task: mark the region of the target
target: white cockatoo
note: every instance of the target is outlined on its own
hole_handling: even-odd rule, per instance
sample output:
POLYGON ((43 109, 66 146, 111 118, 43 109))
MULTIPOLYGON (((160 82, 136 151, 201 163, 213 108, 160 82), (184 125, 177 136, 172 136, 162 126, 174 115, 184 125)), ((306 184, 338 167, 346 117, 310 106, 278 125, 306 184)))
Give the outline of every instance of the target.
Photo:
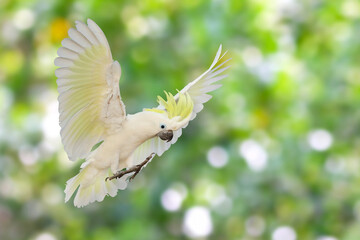
POLYGON ((65 201, 66 203, 77 190, 74 202, 75 207, 82 207, 95 201, 102 201, 107 194, 114 197, 119 189, 125 189, 129 181, 156 155, 160 156, 176 142, 182 133, 182 129, 203 109, 203 104, 212 98, 208 93, 222 86, 214 83, 226 77, 226 75, 220 75, 229 67, 224 67, 226 60, 222 57, 226 54, 221 54, 221 44, 218 50, 214 60, 209 69, 196 79, 188 84, 174 96, 166 92, 166 100, 158 96, 159 106, 133 114, 126 114, 125 107, 120 95, 119 82, 121 74, 120 64, 113 60, 107 39, 102 31, 94 21, 88 19, 86 24, 80 21, 76 21, 76 29, 71 28, 68 32, 69 38, 62 40, 62 46, 58 50, 58 56, 54 62, 59 68, 55 71, 59 95, 59 120, 61 128, 61 136, 64 147, 70 160, 85 159, 78 174, 66 182, 65 201))

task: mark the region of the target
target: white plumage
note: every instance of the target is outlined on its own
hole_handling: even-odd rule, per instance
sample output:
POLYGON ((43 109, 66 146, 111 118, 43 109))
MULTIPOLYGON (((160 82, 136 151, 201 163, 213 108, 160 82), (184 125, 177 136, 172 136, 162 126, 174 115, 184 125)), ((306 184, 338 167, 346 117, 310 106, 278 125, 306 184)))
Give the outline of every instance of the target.
POLYGON ((69 37, 62 41, 63 47, 59 48, 54 64, 59 67, 55 72, 58 84, 60 121, 62 142, 70 160, 87 159, 82 165, 79 174, 69 180, 65 190, 65 202, 78 190, 74 200, 74 206, 81 207, 95 201, 102 201, 106 195, 116 196, 118 189, 125 189, 127 185, 127 177, 132 175, 129 173, 120 178, 109 181, 104 180, 124 168, 128 169, 143 162, 152 152, 160 156, 181 136, 182 130, 203 108, 203 104, 211 99, 211 95, 206 94, 222 86, 216 83, 227 76, 220 74, 228 68, 223 65, 229 60, 224 60, 220 47, 213 62, 208 70, 195 80, 191 82, 173 97, 168 97, 168 103, 173 102, 175 109, 179 110, 179 116, 170 118, 171 105, 167 106, 159 105, 157 109, 147 110, 131 115, 126 115, 125 107, 120 97, 119 81, 121 74, 120 64, 112 59, 110 48, 105 35, 95 22, 89 19, 86 24, 76 20, 76 29, 69 29, 69 37), (172 132, 174 137, 168 142, 160 139, 159 134, 165 131, 172 132), (90 151, 99 141, 104 141, 96 150, 90 151))

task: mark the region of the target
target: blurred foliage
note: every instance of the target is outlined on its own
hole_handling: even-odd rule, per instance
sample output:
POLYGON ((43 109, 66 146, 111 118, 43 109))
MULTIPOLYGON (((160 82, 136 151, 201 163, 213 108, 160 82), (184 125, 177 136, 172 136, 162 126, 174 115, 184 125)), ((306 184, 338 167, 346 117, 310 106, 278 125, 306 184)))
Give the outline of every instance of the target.
POLYGON ((183 0, 84 1, 0 0, 0 239, 72 240, 125 239, 185 239, 194 237, 186 228, 186 217, 192 207, 199 206, 208 210, 211 216, 200 217, 193 227, 198 228, 204 239, 274 239, 281 239, 360 240, 360 124, 360 67, 360 1, 290 0, 263 1, 259 0, 183 0), (184 132, 179 142, 161 157, 157 157, 130 185, 129 189, 121 192, 114 198, 108 197, 102 202, 80 209, 63 202, 65 181, 78 172, 81 161, 73 163, 68 160, 59 138, 56 83, 53 61, 60 43, 76 20, 86 21, 90 17, 102 28, 108 39, 114 58, 122 65, 121 92, 129 114, 156 105, 156 97, 165 90, 175 92, 204 71, 210 64, 221 42, 233 60, 222 88, 213 93, 214 97, 184 132), (174 196, 167 198, 165 192, 170 189, 183 194, 179 206, 174 206, 174 196), (200 224, 210 221, 205 227, 200 224))

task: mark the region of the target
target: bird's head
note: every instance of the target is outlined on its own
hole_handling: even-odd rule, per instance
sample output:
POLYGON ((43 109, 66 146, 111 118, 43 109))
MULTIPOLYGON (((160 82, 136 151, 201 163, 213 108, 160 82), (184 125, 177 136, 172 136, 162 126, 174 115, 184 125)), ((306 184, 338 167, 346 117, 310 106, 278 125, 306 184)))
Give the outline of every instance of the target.
POLYGON ((157 108, 143 110, 158 114, 157 115, 156 123, 158 126, 158 132, 156 135, 165 141, 171 141, 173 137, 173 132, 185 126, 189 122, 193 108, 193 102, 191 98, 188 93, 183 94, 179 92, 177 99, 170 93, 165 92, 167 99, 166 101, 158 95, 158 103, 161 105, 157 108))

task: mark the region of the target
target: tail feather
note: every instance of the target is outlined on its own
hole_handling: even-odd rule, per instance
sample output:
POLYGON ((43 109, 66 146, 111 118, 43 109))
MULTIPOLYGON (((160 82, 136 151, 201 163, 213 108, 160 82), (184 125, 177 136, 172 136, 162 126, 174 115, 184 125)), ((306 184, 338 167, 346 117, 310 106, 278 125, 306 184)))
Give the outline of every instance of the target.
POLYGON ((66 187, 64 191, 65 193, 65 202, 67 202, 71 197, 74 193, 80 184, 81 182, 82 176, 84 173, 81 169, 80 173, 75 176, 67 181, 66 183, 66 187))
POLYGON ((110 181, 105 181, 105 178, 112 175, 111 169, 98 169, 94 167, 90 163, 82 166, 83 167, 77 175, 67 181, 67 184, 65 190, 65 203, 69 200, 76 190, 78 190, 74 199, 74 205, 77 207, 82 207, 96 201, 101 202, 107 194, 112 197, 116 196, 118 189, 125 189, 127 186, 126 175, 119 179, 114 179, 110 181))

